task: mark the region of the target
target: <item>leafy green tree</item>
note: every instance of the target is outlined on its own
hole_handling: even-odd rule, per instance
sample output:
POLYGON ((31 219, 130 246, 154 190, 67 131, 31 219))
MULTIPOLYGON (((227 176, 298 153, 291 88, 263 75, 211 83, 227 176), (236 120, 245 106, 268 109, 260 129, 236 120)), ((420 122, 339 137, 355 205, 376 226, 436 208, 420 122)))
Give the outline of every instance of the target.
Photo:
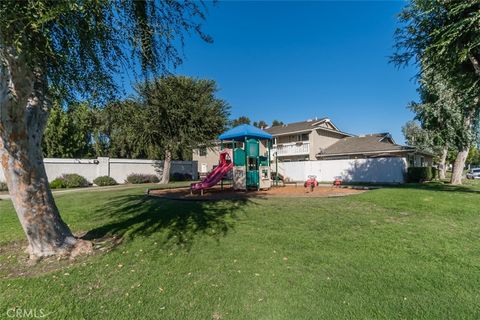
POLYGON ((466 162, 468 164, 471 166, 477 167, 480 166, 480 151, 478 146, 477 146, 470 148, 470 149, 466 162))
POLYGON ((227 127, 228 123, 229 108, 225 101, 214 97, 217 90, 215 81, 197 79, 181 76, 169 76, 158 78, 138 88, 141 106, 140 111, 142 116, 134 119, 142 119, 136 131, 136 140, 147 149, 150 157, 158 158, 159 151, 163 154, 164 162, 161 183, 169 183, 171 162, 173 156, 182 152, 185 148, 192 149, 202 145, 208 145, 227 127))
POLYGON ((73 105, 66 110, 61 107, 57 104, 52 107, 50 111, 50 115, 45 129, 43 143, 43 154, 47 157, 70 158, 80 158, 93 156, 92 141, 93 119, 93 114, 87 103, 78 103, 73 105))
POLYGON ((140 132, 144 130, 144 122, 146 117, 144 108, 137 98, 132 98, 122 101, 118 101, 108 104, 104 109, 100 111, 99 116, 100 117, 98 130, 96 133, 96 141, 100 141, 102 147, 106 150, 106 154, 111 157, 127 158, 132 159, 158 159, 160 153, 160 149, 153 150, 152 146, 144 145, 138 137, 140 132))
POLYGON ((251 121, 248 117, 244 116, 239 116, 241 117, 232 120, 230 124, 231 127, 235 127, 242 124, 250 124, 251 122, 251 121))
POLYGON ((480 50, 477 42, 480 37, 480 0, 459 1, 412 0, 400 15, 400 20, 404 26, 396 31, 397 50, 392 59, 399 66, 413 61, 419 65, 422 90, 428 93, 429 99, 422 101, 433 114, 444 113, 451 120, 450 124, 455 124, 453 141, 458 151, 451 180, 451 184, 461 184, 462 173, 471 142, 471 135, 478 119, 478 112, 480 108, 480 50))
POLYGON ((268 125, 265 121, 261 120, 257 122, 256 120, 253 124, 253 125, 258 128, 262 129, 268 127, 268 125))
POLYGON ((212 40, 201 32, 201 22, 204 18, 205 8, 201 2, 191 1, 83 0, 78 1, 62 0, 38 0, 34 1, 0 1, 0 115, 0 153, 10 194, 16 211, 29 243, 28 249, 32 258, 82 251, 91 249, 91 243, 75 238, 60 216, 49 187, 43 161, 41 144, 49 108, 54 97, 65 100, 88 99, 103 101, 115 94, 117 86, 114 75, 126 66, 133 70, 141 70, 143 77, 162 74, 167 70, 181 63, 181 56, 177 48, 182 44, 187 33, 193 31, 207 41, 212 40))
MULTIPOLYGON (((402 128, 402 129, 407 145, 414 147, 419 151, 425 151, 431 153, 436 157, 433 158, 439 162, 439 179, 445 179, 446 171, 447 156, 449 151, 447 142, 441 137, 438 130, 430 130, 423 128, 419 122, 415 120, 410 120, 402 128)), ((416 112, 420 114, 419 109, 426 106, 412 103, 411 107, 415 113, 416 112)), ((417 119, 420 119, 425 122, 428 120, 424 118, 420 118, 417 114, 417 119)))
POLYGON ((285 124, 281 121, 277 120, 273 120, 272 123, 272 127, 279 126, 281 126, 285 124))
POLYGON ((429 132, 423 128, 421 126, 417 121, 411 120, 406 123, 402 128, 402 132, 405 138, 407 145, 414 147, 420 151, 428 151, 432 152, 433 147, 433 143, 431 138, 429 132))

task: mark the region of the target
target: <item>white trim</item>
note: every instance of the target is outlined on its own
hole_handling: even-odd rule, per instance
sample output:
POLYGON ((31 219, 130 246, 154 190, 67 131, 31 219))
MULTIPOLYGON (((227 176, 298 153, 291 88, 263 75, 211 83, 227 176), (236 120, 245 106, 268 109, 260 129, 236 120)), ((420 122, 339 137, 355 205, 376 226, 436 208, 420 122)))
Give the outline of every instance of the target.
POLYGON ((410 150, 406 149, 408 150, 383 150, 373 151, 369 151, 361 152, 363 151, 346 153, 326 154, 321 154, 319 153, 315 156, 318 157, 325 157, 334 156, 349 155, 366 154, 385 153, 404 152, 411 152, 415 153, 415 150, 410 150))

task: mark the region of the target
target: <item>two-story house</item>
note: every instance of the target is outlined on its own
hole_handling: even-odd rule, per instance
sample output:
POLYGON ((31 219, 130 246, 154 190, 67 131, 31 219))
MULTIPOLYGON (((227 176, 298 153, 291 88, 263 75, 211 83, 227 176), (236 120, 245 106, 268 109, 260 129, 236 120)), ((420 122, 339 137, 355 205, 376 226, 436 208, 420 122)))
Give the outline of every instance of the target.
POLYGON ((272 127, 264 129, 274 137, 272 153, 277 156, 280 161, 298 161, 317 160, 316 155, 323 150, 329 147, 338 141, 346 137, 351 137, 352 135, 341 131, 326 117, 321 119, 312 119, 305 121, 286 124, 272 127))
MULTIPOLYGON (((399 157, 404 158, 409 166, 421 166, 432 165, 432 155, 424 152, 419 152, 412 147, 404 146, 395 143, 390 134, 385 133, 356 136, 339 130, 329 118, 316 119, 292 123, 263 129, 273 136, 273 144, 271 152, 271 156, 281 162, 320 160, 330 160, 399 157)), ((198 161, 198 169, 200 174, 210 172, 218 162, 220 146, 218 142, 213 148, 201 148, 193 150, 193 160, 198 161)))

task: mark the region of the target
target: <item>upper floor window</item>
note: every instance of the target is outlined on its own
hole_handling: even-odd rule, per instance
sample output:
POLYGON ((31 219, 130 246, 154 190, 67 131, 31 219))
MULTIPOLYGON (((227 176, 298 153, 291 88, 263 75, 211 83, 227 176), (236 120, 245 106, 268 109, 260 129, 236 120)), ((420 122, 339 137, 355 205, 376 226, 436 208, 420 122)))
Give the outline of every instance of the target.
POLYGON ((307 133, 304 134, 290 135, 289 136, 289 142, 294 142, 309 141, 309 134, 307 133))
POLYGON ((199 156, 206 156, 207 154, 207 148, 205 147, 200 147, 199 150, 199 156))

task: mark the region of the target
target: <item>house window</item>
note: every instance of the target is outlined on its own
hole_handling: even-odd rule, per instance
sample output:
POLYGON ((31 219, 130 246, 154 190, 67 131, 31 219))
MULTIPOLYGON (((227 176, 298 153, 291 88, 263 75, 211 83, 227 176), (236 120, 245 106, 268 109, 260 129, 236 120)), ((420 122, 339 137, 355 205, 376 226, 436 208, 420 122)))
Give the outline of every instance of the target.
POLYGON ((305 134, 289 135, 288 137, 288 141, 291 142, 297 142, 308 141, 309 139, 309 134, 307 133, 305 134))
POLYGON ((420 159, 420 166, 423 167, 425 166, 425 160, 423 156, 421 156, 420 159))
POLYGON ((201 147, 199 150, 199 156, 206 156, 207 154, 207 148, 205 147, 201 147))

